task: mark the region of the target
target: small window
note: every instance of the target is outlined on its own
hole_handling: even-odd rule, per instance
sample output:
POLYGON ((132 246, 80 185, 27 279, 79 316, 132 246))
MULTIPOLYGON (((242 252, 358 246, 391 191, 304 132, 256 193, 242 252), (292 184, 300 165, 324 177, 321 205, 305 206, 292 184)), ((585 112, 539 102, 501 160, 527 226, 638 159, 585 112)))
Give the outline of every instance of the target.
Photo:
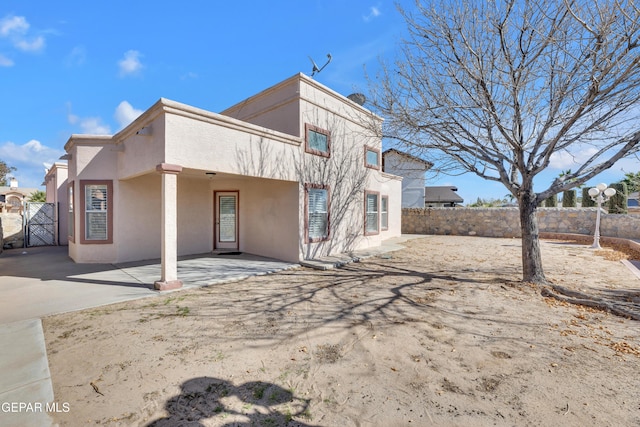
POLYGON ((381 199, 381 230, 388 230, 388 196, 382 196, 381 199))
POLYGON ((376 169, 380 169, 380 151, 376 149, 369 147, 365 146, 365 166, 371 168, 376 169))
POLYGON ((70 183, 68 187, 68 234, 69 240, 74 241, 75 233, 74 207, 74 198, 73 183, 70 183))
POLYGON ((112 243, 113 229, 113 220, 112 181, 80 181, 80 187, 82 192, 81 201, 82 205, 81 207, 82 215, 80 236, 82 244, 99 243, 112 243))
POLYGON ((313 185, 306 185, 306 197, 307 201, 306 205, 307 239, 309 243, 327 240, 329 237, 329 192, 327 186, 313 185))
POLYGON ((376 192, 365 192, 365 235, 373 235, 379 233, 379 194, 376 192))
POLYGON ((331 143, 330 138, 330 133, 327 131, 311 125, 305 125, 306 136, 305 151, 309 153, 326 157, 330 157, 330 147, 331 143))

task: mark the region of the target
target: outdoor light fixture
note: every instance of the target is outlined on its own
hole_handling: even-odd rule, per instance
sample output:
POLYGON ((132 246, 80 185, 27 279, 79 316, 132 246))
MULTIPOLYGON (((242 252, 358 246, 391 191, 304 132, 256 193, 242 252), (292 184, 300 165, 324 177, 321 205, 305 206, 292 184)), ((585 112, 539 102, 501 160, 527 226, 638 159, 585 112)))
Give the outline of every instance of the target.
POLYGON ((612 196, 616 194, 616 190, 612 188, 608 188, 606 184, 600 182, 596 187, 589 189, 588 193, 592 200, 596 202, 597 206, 596 223, 594 235, 594 240, 593 244, 590 248, 600 249, 601 247, 599 242, 600 238, 600 229, 601 207, 602 203, 607 202, 612 196))

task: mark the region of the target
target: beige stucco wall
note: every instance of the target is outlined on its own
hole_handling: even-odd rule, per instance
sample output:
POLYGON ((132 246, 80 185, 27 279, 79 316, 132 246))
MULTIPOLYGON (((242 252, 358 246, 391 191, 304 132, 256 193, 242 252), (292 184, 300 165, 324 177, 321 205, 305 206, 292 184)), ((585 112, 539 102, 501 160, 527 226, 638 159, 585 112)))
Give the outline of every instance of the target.
POLYGON ((90 263, 94 262, 101 263, 108 263, 117 261, 117 246, 116 246, 120 216, 115 215, 120 210, 119 191, 119 182, 117 178, 117 160, 118 152, 114 150, 114 145, 110 137, 86 137, 76 136, 74 144, 67 150, 73 160, 69 166, 69 173, 74 189, 74 212, 75 222, 74 239, 69 241, 69 256, 77 262, 90 263), (80 245, 80 222, 82 218, 82 212, 80 212, 80 198, 85 196, 81 193, 80 180, 113 180, 114 244, 88 244, 80 245))
POLYGON ((166 154, 165 162, 203 171, 211 171, 257 177, 285 180, 296 180, 293 168, 282 166, 294 164, 300 151, 300 138, 282 134, 222 116, 210 114, 196 119, 172 113, 166 116, 166 154))
POLYGON ((221 114, 287 134, 295 136, 302 136, 299 126, 300 108, 298 101, 300 82, 296 79, 289 79, 281 83, 249 98, 223 111, 221 114))
POLYGON ((161 176, 156 173, 120 181, 118 187, 119 207, 114 214, 114 221, 115 225, 114 240, 118 247, 117 256, 112 262, 125 262, 139 260, 160 258, 161 245, 161 176))
POLYGON ((157 165, 165 161, 165 118, 160 100, 129 127, 113 137, 113 142, 117 144, 112 148, 118 151, 118 178, 126 179, 154 172, 157 165), (146 131, 148 135, 141 135, 136 132, 146 131))
POLYGON ((45 176, 46 200, 47 203, 55 203, 57 217, 56 240, 59 245, 68 245, 68 205, 67 201, 68 197, 68 190, 67 186, 68 180, 68 168, 66 164, 60 163, 54 163, 45 176))
POLYGON ((298 210, 298 183, 265 179, 248 179, 239 177, 235 179, 221 180, 213 178, 210 203, 213 207, 213 191, 238 191, 239 203, 239 250, 263 256, 294 262, 298 261, 298 230, 291 225, 299 223, 298 210))
MULTIPOLYGON (((161 174, 155 173, 127 180, 120 181, 119 188, 120 208, 115 214, 114 222, 116 226, 114 240, 118 242, 117 263, 145 259, 155 259, 160 257, 161 243, 161 174)), ((195 179, 178 175, 177 225, 178 233, 178 256, 211 252, 213 243, 213 201, 209 182, 203 179, 195 179)))

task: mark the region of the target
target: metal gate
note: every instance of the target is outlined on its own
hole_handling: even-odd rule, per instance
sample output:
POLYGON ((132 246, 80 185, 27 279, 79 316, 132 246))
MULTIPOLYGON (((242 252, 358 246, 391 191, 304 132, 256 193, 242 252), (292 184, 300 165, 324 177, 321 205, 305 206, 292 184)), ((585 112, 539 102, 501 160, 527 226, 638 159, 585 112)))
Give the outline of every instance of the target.
POLYGON ((25 209, 26 233, 26 247, 39 246, 56 245, 56 214, 55 203, 33 202, 27 202, 25 209))

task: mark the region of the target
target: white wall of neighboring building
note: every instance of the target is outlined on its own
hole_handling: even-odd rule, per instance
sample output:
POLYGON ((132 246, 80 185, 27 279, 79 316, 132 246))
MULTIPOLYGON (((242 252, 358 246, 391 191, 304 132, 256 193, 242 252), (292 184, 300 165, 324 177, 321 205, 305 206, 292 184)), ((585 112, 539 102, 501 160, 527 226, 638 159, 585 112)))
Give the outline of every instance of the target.
POLYGON ((410 158, 395 151, 390 151, 385 153, 385 172, 403 177, 402 184, 402 208, 423 208, 425 197, 425 173, 427 169, 424 162, 410 158))

